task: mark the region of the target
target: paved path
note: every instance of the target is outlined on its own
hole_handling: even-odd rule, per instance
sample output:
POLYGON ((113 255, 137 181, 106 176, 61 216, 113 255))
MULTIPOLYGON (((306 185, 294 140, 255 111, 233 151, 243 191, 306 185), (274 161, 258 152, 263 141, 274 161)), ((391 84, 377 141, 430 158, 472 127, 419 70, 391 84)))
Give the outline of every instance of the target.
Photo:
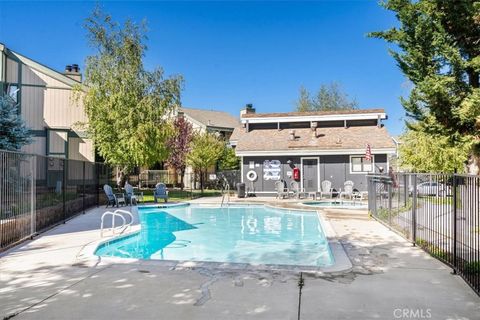
MULTIPOLYGON (((0 318, 17 314, 12 319, 297 319, 298 295, 298 275, 290 272, 268 271, 222 270, 186 265, 147 262, 133 263, 107 263, 103 260, 85 260, 80 253, 90 243, 99 239, 99 217, 104 210, 95 209, 56 228, 0 257, 0 318)), ((354 265, 353 270, 347 273, 306 275, 302 298, 301 319, 308 319, 467 319, 478 320, 480 313, 480 298, 457 276, 453 276, 446 266, 409 244, 361 211, 330 210, 325 212, 354 265)))

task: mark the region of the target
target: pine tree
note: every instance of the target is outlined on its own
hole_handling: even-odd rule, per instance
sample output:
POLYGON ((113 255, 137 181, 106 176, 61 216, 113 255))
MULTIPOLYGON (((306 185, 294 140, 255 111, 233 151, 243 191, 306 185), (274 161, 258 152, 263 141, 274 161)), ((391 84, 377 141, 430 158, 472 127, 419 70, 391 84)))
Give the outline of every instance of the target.
MULTIPOLYGON (((406 0, 388 0, 381 5, 394 12, 400 23, 399 27, 395 27, 382 32, 375 32, 370 35, 385 40, 398 46, 399 50, 390 50, 391 54, 404 74, 414 86, 409 97, 400 99, 408 117, 407 124, 408 130, 420 131, 433 137, 438 136, 448 137, 451 148, 462 143, 470 145, 470 173, 478 173, 480 149, 480 90, 479 86, 480 62, 480 2, 468 0, 420 0, 416 1, 406 0)), ((442 152, 442 148, 437 148, 438 152, 442 152)))
POLYGON ((31 134, 19 114, 17 105, 13 99, 7 95, 2 95, 0 98, 0 149, 7 150, 20 150, 25 145, 31 142, 31 134))

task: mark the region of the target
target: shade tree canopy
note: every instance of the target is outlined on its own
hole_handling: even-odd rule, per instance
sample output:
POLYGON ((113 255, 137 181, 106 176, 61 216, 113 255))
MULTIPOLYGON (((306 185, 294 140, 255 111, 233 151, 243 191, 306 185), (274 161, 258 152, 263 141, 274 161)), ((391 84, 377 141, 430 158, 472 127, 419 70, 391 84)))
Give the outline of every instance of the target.
POLYGON ((146 50, 146 22, 138 24, 130 20, 121 24, 113 20, 111 16, 96 8, 90 17, 86 19, 85 25, 89 43, 94 53, 87 57, 83 85, 76 88, 77 97, 83 104, 89 121, 83 124, 94 142, 97 152, 110 164, 123 166, 125 170, 134 166, 148 166, 160 161, 164 161, 168 155, 167 140, 174 130, 169 120, 174 111, 180 104, 180 96, 183 79, 179 76, 165 77, 163 69, 158 67, 153 70, 146 70, 143 61, 146 50))

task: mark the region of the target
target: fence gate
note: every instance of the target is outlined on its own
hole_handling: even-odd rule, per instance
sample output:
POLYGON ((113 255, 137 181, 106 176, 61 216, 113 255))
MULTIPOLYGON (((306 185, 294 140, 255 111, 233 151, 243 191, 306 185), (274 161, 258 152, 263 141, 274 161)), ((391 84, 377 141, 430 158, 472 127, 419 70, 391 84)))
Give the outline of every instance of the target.
POLYGON ((35 233, 35 158, 34 156, 14 152, 0 151, 0 250, 8 246, 31 236, 35 233))

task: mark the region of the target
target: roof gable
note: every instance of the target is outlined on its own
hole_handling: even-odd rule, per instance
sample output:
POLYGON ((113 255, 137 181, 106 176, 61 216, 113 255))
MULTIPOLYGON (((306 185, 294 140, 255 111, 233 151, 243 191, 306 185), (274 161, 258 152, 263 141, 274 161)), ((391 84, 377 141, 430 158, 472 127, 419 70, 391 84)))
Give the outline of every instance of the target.
POLYGON ((197 122, 207 127, 220 128, 230 129, 232 130, 239 125, 239 120, 227 112, 214 110, 195 109, 191 108, 186 108, 182 107, 179 111, 184 113, 187 116, 197 122))
POLYGON ((47 75, 69 86, 73 86, 77 85, 81 83, 53 69, 31 59, 21 54, 11 50, 6 47, 2 44, 0 44, 0 51, 5 52, 7 56, 21 62, 29 67, 47 75))

